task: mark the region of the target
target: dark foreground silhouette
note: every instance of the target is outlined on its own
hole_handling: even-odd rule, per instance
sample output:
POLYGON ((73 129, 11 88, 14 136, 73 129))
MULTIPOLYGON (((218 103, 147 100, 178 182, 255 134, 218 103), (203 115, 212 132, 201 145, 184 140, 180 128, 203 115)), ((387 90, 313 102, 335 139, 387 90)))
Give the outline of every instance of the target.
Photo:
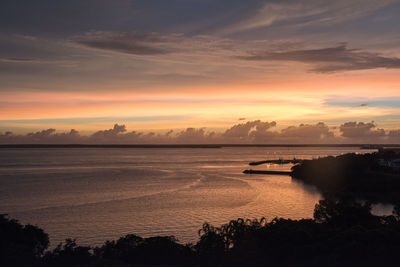
POLYGON ((383 203, 400 204, 400 168, 394 168, 387 166, 390 162, 400 159, 400 155, 398 152, 390 151, 379 152, 370 154, 347 154, 335 157, 331 156, 312 160, 305 160, 301 163, 292 167, 292 178, 301 180, 306 183, 314 185, 321 191, 325 198, 335 197, 342 198, 349 198, 347 197, 362 199, 375 203, 383 203))
POLYGON ((1 255, 0 266, 400 266, 400 210, 397 206, 391 216, 375 216, 371 214, 369 203, 361 204, 352 200, 322 200, 315 206, 314 219, 291 220, 276 218, 268 222, 264 219, 258 220, 250 220, 236 219, 218 228, 205 223, 199 231, 199 241, 194 245, 190 244, 182 245, 173 237, 156 237, 144 238, 134 235, 128 235, 115 241, 107 241, 100 247, 79 246, 71 239, 46 252, 49 243, 47 234, 37 227, 29 225, 22 225, 4 215, 0 216, 1 255))

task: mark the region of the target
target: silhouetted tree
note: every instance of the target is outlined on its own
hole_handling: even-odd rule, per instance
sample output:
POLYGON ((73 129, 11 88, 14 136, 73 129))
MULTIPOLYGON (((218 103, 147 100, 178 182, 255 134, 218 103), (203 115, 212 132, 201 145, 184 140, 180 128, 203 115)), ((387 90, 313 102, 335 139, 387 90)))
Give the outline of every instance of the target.
POLYGON ((395 205, 397 206, 394 206, 393 212, 392 212, 396 219, 400 222, 400 205, 395 205))
POLYGON ((29 225, 22 225, 17 220, 9 219, 7 215, 1 213, 0 218, 0 266, 37 266, 40 262, 40 258, 43 254, 44 250, 48 248, 49 242, 48 235, 41 229, 35 226, 29 225))
POLYGON ((128 235, 116 241, 108 241, 102 246, 94 249, 94 253, 96 257, 106 264, 140 264, 163 265, 173 265, 177 266, 188 265, 193 261, 194 253, 193 249, 188 245, 182 245, 176 242, 178 241, 173 236, 144 238, 134 235, 128 235))
POLYGON ((358 225, 373 224, 375 225, 380 223, 379 217, 371 214, 371 205, 368 203, 363 203, 357 202, 351 199, 342 199, 338 200, 332 199, 323 199, 325 200, 320 200, 318 204, 316 204, 314 211, 314 218, 316 222, 321 223, 327 223, 339 225, 343 226, 352 225, 358 225))
POLYGON ((56 248, 51 251, 47 252, 44 257, 43 260, 44 265, 51 266, 58 266, 62 267, 67 266, 89 266, 93 264, 94 258, 90 252, 91 248, 77 245, 75 239, 66 239, 64 245, 60 243, 56 248))
POLYGON ((225 253, 226 248, 224 238, 220 233, 219 229, 216 228, 205 222, 202 227, 199 231, 200 240, 198 242, 195 246, 196 252, 198 253, 200 261, 204 264, 214 265, 215 266, 219 265, 225 253))

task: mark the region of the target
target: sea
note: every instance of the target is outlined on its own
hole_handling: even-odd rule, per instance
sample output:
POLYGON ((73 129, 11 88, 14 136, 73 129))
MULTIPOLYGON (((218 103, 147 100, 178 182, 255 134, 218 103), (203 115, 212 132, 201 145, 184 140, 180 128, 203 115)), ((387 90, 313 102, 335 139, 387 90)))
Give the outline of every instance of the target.
POLYGON ((74 238, 79 245, 101 245, 107 240, 115 240, 127 234, 135 234, 143 237, 158 236, 174 236, 182 243, 195 243, 199 239, 198 231, 206 221, 216 227, 238 218, 259 219, 264 217, 268 220, 278 217, 295 219, 312 218, 314 207, 322 197, 316 188, 293 179, 286 175, 242 174, 243 170, 251 168, 262 170, 290 170, 292 164, 248 166, 249 162, 254 161, 280 159, 309 159, 331 155, 333 156, 351 152, 366 153, 372 151, 353 147, 340 148, 314 147, 224 147, 220 148, 0 148, 0 214, 7 214, 25 224, 29 223, 41 227, 49 235, 52 248, 67 238, 74 238))

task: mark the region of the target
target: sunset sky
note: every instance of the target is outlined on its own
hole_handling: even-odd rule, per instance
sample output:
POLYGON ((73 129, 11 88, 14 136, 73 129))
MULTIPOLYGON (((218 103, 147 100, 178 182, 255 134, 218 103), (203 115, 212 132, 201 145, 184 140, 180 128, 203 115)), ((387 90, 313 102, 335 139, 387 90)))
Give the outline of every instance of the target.
POLYGON ((2 0, 0 6, 0 133, 10 132, 21 135, 50 128, 64 133, 76 128, 81 134, 90 135, 97 131, 112 128, 114 124, 124 125, 128 131, 156 132, 177 131, 192 127, 197 129, 205 127, 206 131, 222 132, 236 124, 254 121, 275 122, 274 129, 279 130, 302 124, 314 125, 321 121, 334 133, 347 122, 361 122, 374 124, 369 129, 397 132, 400 126, 400 0, 338 0, 334 1, 308 0, 263 1, 259 0, 168 0, 86 0, 55 1, 51 0, 2 0))

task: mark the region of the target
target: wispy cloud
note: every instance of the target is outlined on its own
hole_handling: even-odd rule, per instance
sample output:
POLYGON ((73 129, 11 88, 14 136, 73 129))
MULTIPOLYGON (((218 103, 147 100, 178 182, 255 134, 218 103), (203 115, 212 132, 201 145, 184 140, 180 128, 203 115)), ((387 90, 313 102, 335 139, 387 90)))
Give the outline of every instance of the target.
POLYGON ((201 35, 191 36, 186 36, 182 34, 162 34, 154 32, 129 32, 107 31, 91 31, 82 35, 76 36, 69 41, 90 48, 100 49, 128 54, 148 56, 155 55, 166 55, 172 53, 194 53, 202 51, 214 52, 216 51, 220 52, 226 50, 232 50, 234 47, 234 43, 232 40, 210 36, 201 35))
POLYGON ((394 57, 385 57, 378 53, 367 52, 357 49, 348 49, 345 43, 335 47, 304 50, 294 50, 274 52, 268 51, 258 51, 250 52, 248 56, 239 57, 246 60, 259 61, 291 61, 312 64, 311 72, 332 72, 352 70, 372 69, 379 68, 400 68, 400 58, 394 57))
POLYGON ((116 32, 112 32, 96 31, 94 32, 89 32, 82 36, 76 37, 75 40, 78 43, 88 47, 107 50, 116 51, 124 53, 139 55, 155 55, 166 54, 170 52, 167 48, 161 46, 166 40, 166 38, 160 35, 153 33, 138 33, 116 32))
POLYGON ((225 60, 229 60, 235 54, 240 54, 237 58, 249 61, 292 61, 311 64, 311 71, 316 72, 327 73, 341 71, 357 70, 381 68, 400 68, 400 58, 384 56, 378 53, 365 51, 358 49, 349 49, 345 43, 333 47, 309 49, 295 49, 303 45, 297 42, 257 42, 251 41, 235 43, 233 40, 220 38, 209 36, 187 36, 174 34, 168 35, 163 35, 155 33, 100 32, 89 32, 82 36, 76 37, 75 42, 86 47, 142 56, 167 55, 173 52, 176 60, 184 62, 190 57, 203 53, 207 57, 213 54, 225 60), (263 44, 268 47, 267 51, 260 48, 263 44), (176 57, 179 53, 182 57, 176 57), (245 50, 250 51, 246 54, 245 50))
POLYGON ((32 119, 10 120, 0 120, 0 123, 25 124, 83 124, 97 122, 113 122, 117 121, 132 122, 142 122, 159 121, 178 120, 182 120, 190 118, 186 115, 161 115, 157 116, 145 116, 123 117, 98 117, 76 118, 59 118, 37 119, 32 119))
POLYGON ((34 60, 35 59, 29 58, 14 58, 4 57, 0 57, 0 62, 11 63, 18 63, 33 62, 34 60))
POLYGON ((329 25, 336 24, 355 19, 368 15, 377 10, 387 6, 392 3, 396 2, 396 0, 355 0, 351 1, 345 0, 328 1, 322 0, 311 0, 307 1, 295 0, 290 1, 272 2, 266 3, 260 8, 246 18, 216 31, 221 34, 230 34, 262 27, 267 27, 279 23, 283 23, 290 24, 296 27, 313 24, 324 25, 329 25))
POLYGON ((327 105, 335 106, 350 107, 374 107, 395 108, 400 108, 400 98, 396 97, 386 98, 366 98, 360 97, 356 98, 342 97, 329 97, 323 102, 327 105))

